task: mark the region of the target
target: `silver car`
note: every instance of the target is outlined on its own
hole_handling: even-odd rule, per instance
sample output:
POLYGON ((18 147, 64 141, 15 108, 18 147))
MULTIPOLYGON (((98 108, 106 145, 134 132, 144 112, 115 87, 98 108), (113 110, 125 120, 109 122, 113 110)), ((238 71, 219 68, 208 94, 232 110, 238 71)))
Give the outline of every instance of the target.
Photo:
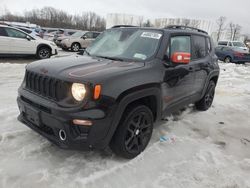
POLYGON ((66 38, 61 41, 61 45, 62 49, 66 50, 70 49, 75 52, 79 51, 81 49, 87 48, 95 39, 100 33, 101 32, 85 31, 80 31, 75 33, 69 37, 66 38))

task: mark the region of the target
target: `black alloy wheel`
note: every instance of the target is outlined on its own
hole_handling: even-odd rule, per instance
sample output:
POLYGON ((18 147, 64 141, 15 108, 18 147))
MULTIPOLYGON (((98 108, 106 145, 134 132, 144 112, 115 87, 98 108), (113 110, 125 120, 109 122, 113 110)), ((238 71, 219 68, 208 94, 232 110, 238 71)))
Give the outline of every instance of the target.
POLYGON ((153 121, 154 121, 152 112, 151 111, 148 107, 143 105, 138 106, 127 109, 123 117, 111 142, 111 148, 116 154, 126 158, 133 158, 140 154, 145 149, 149 142, 152 134, 153 128, 153 121))

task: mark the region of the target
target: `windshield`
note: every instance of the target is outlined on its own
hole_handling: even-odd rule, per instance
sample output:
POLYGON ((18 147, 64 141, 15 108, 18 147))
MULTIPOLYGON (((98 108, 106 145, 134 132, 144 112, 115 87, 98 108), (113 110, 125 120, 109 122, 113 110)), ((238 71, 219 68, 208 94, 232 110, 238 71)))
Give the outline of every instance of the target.
POLYGON ((80 36, 84 35, 85 32, 79 31, 77 32, 76 32, 70 36, 74 37, 82 37, 80 36))
POLYGON ((136 28, 124 28, 122 29, 115 29, 107 30, 97 37, 97 39, 93 42, 91 46, 87 48, 86 52, 92 56, 121 59, 142 61, 152 57, 155 53, 159 44, 160 40, 162 36, 162 32, 155 30, 148 30, 136 28))
POLYGON ((240 42, 233 42, 233 45, 236 47, 246 47, 244 43, 240 42))

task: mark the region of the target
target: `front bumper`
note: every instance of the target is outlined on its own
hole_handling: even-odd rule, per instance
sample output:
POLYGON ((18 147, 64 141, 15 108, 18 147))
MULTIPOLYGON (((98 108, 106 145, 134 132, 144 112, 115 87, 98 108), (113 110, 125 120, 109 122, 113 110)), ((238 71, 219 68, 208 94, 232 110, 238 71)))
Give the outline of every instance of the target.
POLYGON ((60 45, 61 48, 67 49, 71 47, 71 43, 70 43, 66 41, 62 41, 60 45))
POLYGON ((18 116, 18 120, 48 139, 50 141, 61 148, 66 149, 82 150, 97 149, 104 149, 108 144, 110 140, 107 136, 112 121, 109 117, 105 117, 105 113, 98 109, 93 109, 81 111, 74 109, 70 110, 59 107, 56 108, 52 107, 56 104, 52 104, 47 100, 42 98, 31 93, 29 97, 29 92, 24 89, 19 90, 19 95, 17 99, 18 106, 20 111, 20 115, 18 116), (90 119, 93 123, 92 127, 74 125, 72 122, 73 119, 90 119), (66 134, 66 140, 61 140, 59 136, 59 130, 64 130, 66 134))

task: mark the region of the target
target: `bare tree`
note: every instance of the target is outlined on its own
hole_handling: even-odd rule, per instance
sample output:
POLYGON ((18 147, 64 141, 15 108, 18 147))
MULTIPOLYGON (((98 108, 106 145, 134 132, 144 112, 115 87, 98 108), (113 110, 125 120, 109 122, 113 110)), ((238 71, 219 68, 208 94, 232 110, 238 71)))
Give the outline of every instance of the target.
POLYGON ((6 10, 4 15, 0 16, 0 20, 7 21, 28 22, 34 23, 43 27, 67 28, 75 29, 88 30, 95 30, 102 31, 106 28, 106 23, 105 19, 93 12, 82 13, 82 15, 74 15, 74 16, 64 11, 56 9, 52 7, 43 7, 45 8, 38 9, 34 9, 30 11, 25 11, 23 16, 17 16, 12 14, 8 11, 6 10))
POLYGON ((143 22, 144 18, 143 16, 139 16, 137 23, 138 26, 142 27, 143 26, 143 22))
POLYGON ((218 18, 216 22, 218 27, 217 34, 217 40, 218 42, 220 38, 222 33, 225 29, 226 21, 226 17, 221 16, 221 17, 218 18))
POLYGON ((190 19, 185 19, 182 21, 182 25, 187 26, 189 26, 190 22, 190 19))
POLYGON ((241 26, 237 24, 235 24, 231 22, 230 22, 229 26, 230 34, 230 40, 235 41, 233 40, 237 40, 236 39, 239 35, 241 30, 241 26))

